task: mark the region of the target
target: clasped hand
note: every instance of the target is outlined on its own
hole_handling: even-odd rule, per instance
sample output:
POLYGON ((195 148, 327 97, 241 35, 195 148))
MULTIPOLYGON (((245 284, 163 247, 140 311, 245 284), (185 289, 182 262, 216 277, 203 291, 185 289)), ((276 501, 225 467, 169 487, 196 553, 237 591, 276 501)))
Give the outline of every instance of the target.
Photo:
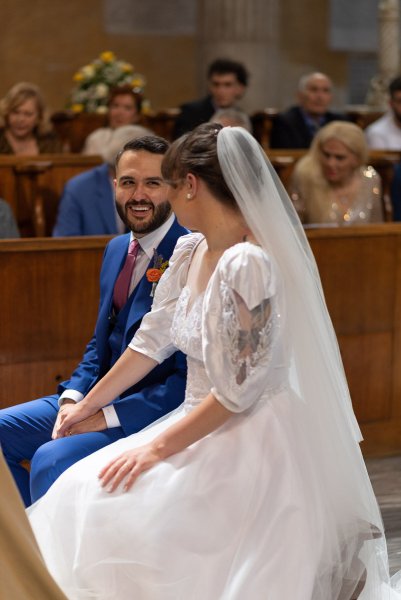
MULTIPOLYGON (((76 424, 90 417, 90 411, 81 403, 65 403, 60 408, 52 433, 52 439, 64 437, 71 434, 71 427, 76 424)), ((79 433, 76 430, 75 433, 79 433)))

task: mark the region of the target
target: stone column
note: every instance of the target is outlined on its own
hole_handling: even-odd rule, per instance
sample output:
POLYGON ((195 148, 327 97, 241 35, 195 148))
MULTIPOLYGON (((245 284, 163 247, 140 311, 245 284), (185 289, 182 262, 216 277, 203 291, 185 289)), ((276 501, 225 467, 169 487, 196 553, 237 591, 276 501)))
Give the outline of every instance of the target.
POLYGON ((278 92, 275 83, 279 75, 279 56, 278 47, 279 25, 279 0, 210 0, 199 0, 198 61, 200 68, 200 90, 205 91, 206 72, 208 64, 217 58, 229 58, 242 62, 247 68, 250 74, 250 81, 246 94, 241 102, 242 107, 249 112, 269 106, 276 106, 278 102, 278 92))
POLYGON ((386 110, 388 107, 387 103, 388 97, 388 87, 390 80, 399 74, 399 56, 400 52, 399 47, 399 0, 380 0, 378 10, 379 33, 378 62, 378 74, 371 80, 367 98, 367 104, 373 108, 380 110, 386 110))

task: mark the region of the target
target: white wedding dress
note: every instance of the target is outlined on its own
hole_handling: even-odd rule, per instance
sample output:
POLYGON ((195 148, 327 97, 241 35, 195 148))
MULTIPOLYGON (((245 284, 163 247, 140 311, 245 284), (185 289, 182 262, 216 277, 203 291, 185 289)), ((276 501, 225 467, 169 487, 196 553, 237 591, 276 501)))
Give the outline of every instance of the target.
MULTIPOLYGON (((330 477, 322 480, 304 433, 304 421, 312 418, 306 405, 291 387, 289 373, 291 351, 285 344, 285 307, 278 304, 280 281, 274 264, 262 248, 246 242, 228 249, 220 260, 205 293, 193 298, 185 280, 193 251, 202 239, 200 233, 182 237, 157 290, 153 311, 144 319, 142 328, 133 340, 132 347, 160 361, 177 347, 188 355, 188 382, 185 402, 179 409, 143 431, 96 452, 67 470, 28 514, 49 570, 71 600, 318 600, 351 599, 345 588, 354 577, 342 550, 331 536, 331 519, 344 520, 347 531, 347 495, 334 491, 333 505, 325 506, 320 490, 330 485, 330 477), (189 412, 209 392, 234 413, 224 426, 141 475, 130 491, 109 494, 100 487, 97 476, 104 464, 124 450, 146 443, 189 412)), ((356 570, 358 580, 370 559, 368 533, 372 524, 381 527, 379 515, 368 514, 356 533, 350 526, 347 550, 363 566, 356 570)), ((388 598, 379 592, 366 598, 388 598)))

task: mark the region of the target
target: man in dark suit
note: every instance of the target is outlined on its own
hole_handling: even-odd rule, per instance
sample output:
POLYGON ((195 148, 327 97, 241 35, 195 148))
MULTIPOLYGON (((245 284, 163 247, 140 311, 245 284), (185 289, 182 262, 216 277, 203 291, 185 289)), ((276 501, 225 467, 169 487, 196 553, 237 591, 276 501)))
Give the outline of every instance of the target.
POLYGON ((298 98, 299 104, 276 116, 273 121, 270 137, 270 147, 280 149, 305 149, 309 147, 316 132, 324 125, 334 120, 347 120, 344 115, 329 111, 329 106, 332 100, 332 83, 327 76, 321 73, 310 73, 300 79, 298 90, 298 98))
POLYGON ((105 163, 72 177, 65 185, 59 207, 55 226, 52 233, 53 237, 68 236, 97 235, 111 235, 125 232, 126 228, 123 222, 118 216, 114 200, 113 180, 115 176, 115 157, 124 144, 132 139, 152 133, 140 125, 126 125, 110 131, 107 141, 105 139, 102 154, 105 163))
MULTIPOLYGON (((152 284, 146 277, 147 267, 153 267, 156 259, 167 261, 172 254, 177 238, 188 232, 178 224, 166 199, 167 187, 161 176, 161 163, 168 146, 166 141, 155 136, 146 136, 132 141, 125 145, 116 162, 115 196, 118 212, 132 233, 116 237, 106 246, 100 277, 100 304, 94 335, 88 344, 82 359, 69 380, 60 384, 55 394, 0 411, 0 441, 5 457, 26 505, 42 496, 61 473, 78 460, 115 441, 136 432, 181 404, 184 398, 186 374, 186 358, 179 351, 158 366, 141 381, 93 416, 75 426, 68 437, 52 440, 51 435, 61 404, 80 401, 96 383, 109 370, 126 348, 152 304, 152 284), (135 245, 136 257, 133 273, 126 278, 126 293, 122 302, 119 273, 127 271, 128 250, 135 245), (20 464, 24 458, 31 461, 30 473, 20 464)), ((84 306, 85 290, 74 290, 81 294, 84 306)))
POLYGON ((234 107, 236 103, 243 95, 246 89, 248 82, 248 74, 246 69, 241 63, 227 59, 217 59, 208 67, 208 84, 209 94, 204 98, 192 102, 186 103, 181 106, 181 112, 176 121, 174 133, 174 139, 193 129, 200 124, 209 121, 212 116, 218 109, 234 107))

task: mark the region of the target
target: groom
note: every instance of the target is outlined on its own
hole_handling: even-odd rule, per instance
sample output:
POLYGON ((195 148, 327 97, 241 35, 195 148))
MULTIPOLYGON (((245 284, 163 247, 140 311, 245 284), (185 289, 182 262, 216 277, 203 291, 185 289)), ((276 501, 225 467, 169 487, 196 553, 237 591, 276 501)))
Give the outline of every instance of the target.
POLYGON ((100 305, 94 334, 87 346, 82 360, 68 380, 59 385, 58 393, 0 411, 0 445, 26 506, 40 498, 63 471, 82 458, 115 441, 136 432, 181 404, 184 398, 186 374, 186 361, 184 355, 178 352, 158 366, 141 381, 94 415, 74 426, 69 437, 52 440, 51 436, 60 406, 64 403, 79 402, 105 373, 109 370, 126 348, 152 304, 152 284, 146 277, 147 268, 156 266, 153 260, 167 261, 173 252, 177 239, 188 232, 177 223, 166 198, 167 186, 162 179, 161 163, 169 144, 164 139, 153 136, 145 136, 128 142, 116 158, 115 196, 117 211, 131 232, 113 239, 106 248, 100 276, 100 305), (135 238, 135 254, 133 271, 126 279, 126 293, 122 292, 121 286, 127 270, 130 259, 128 252, 135 238), (30 474, 21 464, 23 459, 31 460, 30 474))

